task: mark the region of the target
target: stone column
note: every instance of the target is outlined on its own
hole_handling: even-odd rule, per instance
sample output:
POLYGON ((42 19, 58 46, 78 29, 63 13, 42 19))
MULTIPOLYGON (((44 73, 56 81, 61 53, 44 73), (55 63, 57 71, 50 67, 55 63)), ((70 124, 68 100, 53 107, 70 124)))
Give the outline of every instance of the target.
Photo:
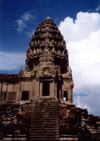
POLYGON ((36 80, 35 89, 35 97, 39 97, 40 95, 40 83, 38 79, 36 80))
POLYGON ((54 90, 55 88, 54 97, 57 98, 57 83, 55 81, 54 90))
POLYGON ((71 86, 71 101, 73 104, 73 88, 71 86))
POLYGON ((31 89, 30 93, 31 95, 30 99, 33 100, 35 96, 35 81, 33 80, 31 85, 31 89))
POLYGON ((40 98, 42 96, 43 88, 43 82, 40 82, 40 98))
POLYGON ((7 103, 8 99, 8 86, 9 86, 7 82, 6 94, 6 100, 5 100, 7 103))
POLYGON ((22 95, 21 84, 23 82, 19 82, 19 100, 21 100, 22 95))
POLYGON ((49 83, 50 87, 49 92, 50 90, 50 97, 54 97, 55 89, 54 85, 54 81, 51 82, 53 83, 49 83))
POLYGON ((40 97, 40 81, 38 79, 37 86, 37 97, 40 97))
POLYGON ((68 101, 71 102, 71 88, 70 86, 68 93, 68 101))
POLYGON ((19 101, 21 99, 20 95, 21 97, 20 90, 20 84, 21 86, 20 81, 17 85, 17 90, 16 97, 16 101, 19 101))

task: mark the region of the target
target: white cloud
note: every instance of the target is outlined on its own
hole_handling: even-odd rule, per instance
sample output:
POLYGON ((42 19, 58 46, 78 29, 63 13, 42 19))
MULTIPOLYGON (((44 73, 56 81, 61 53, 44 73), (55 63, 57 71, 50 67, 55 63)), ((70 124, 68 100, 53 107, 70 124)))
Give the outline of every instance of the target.
POLYGON ((89 37, 90 34, 94 31, 94 32, 98 30, 100 26, 100 14, 98 13, 91 13, 85 12, 87 13, 80 12, 78 13, 77 14, 75 22, 72 18, 68 17, 63 20, 65 21, 61 21, 60 25, 59 26, 59 27, 61 31, 64 36, 64 37, 67 42, 67 43, 76 41, 80 41, 89 37))
POLYGON ((35 18, 35 16, 34 18, 30 12, 29 10, 28 12, 27 12, 23 15, 20 17, 24 20, 22 21, 28 21, 32 18, 36 19, 35 18))
POLYGON ((100 3, 96 9, 96 12, 99 12, 100 10, 100 3))
POLYGON ((58 19, 59 18, 55 18, 54 21, 56 23, 58 19))
MULTIPOLYGON (((65 21, 61 21, 59 27, 63 35, 65 40, 66 40, 67 46, 69 53, 69 63, 72 68, 74 81, 75 86, 74 89, 74 93, 79 94, 77 93, 82 93, 86 94, 91 93, 89 96, 90 97, 95 95, 98 96, 97 99, 100 99, 100 95, 99 94, 97 95, 97 88, 99 92, 98 93, 100 93, 99 84, 100 86, 100 14, 98 13, 79 12, 77 14, 75 22, 72 18, 68 17, 63 20, 65 21)), ((94 99, 90 99, 93 100, 86 103, 85 100, 82 101, 84 105, 88 105, 88 107, 94 108, 91 104, 94 100, 94 99)), ((81 99, 86 99, 82 97, 81 97, 81 99)), ((95 107, 96 109, 97 108, 96 106, 95 107)))
POLYGON ((18 26, 17 30, 20 34, 26 26, 26 23, 21 19, 17 20, 16 19, 16 23, 18 24, 18 26))
MULTIPOLYGON (((83 109, 87 109, 89 111, 87 112, 91 112, 91 107, 90 109, 89 105, 86 104, 81 101, 81 97, 79 95, 78 97, 74 99, 74 101, 77 107, 81 107, 83 109)), ((83 99, 82 98, 82 100, 83 100, 83 99)))
POLYGON ((74 102, 77 107, 81 107, 83 109, 87 109, 90 114, 94 114, 96 116, 100 116, 100 98, 99 94, 100 96, 100 92, 95 91, 93 92, 92 93, 85 97, 78 96, 74 98, 74 102))
POLYGON ((18 69, 22 66, 25 65, 25 57, 26 59, 25 53, 20 54, 22 53, 10 53, 0 52, 0 71, 7 70, 13 70, 18 69))
POLYGON ((34 19, 35 21, 35 17, 33 17, 31 13, 29 12, 31 11, 29 11, 25 13, 21 16, 22 17, 14 22, 18 25, 15 26, 17 26, 17 30, 20 34, 22 32, 27 25, 27 22, 31 20, 29 19, 34 19))
POLYGON ((35 31, 35 29, 30 29, 32 30, 24 33, 28 36, 26 37, 30 37, 31 38, 35 31))

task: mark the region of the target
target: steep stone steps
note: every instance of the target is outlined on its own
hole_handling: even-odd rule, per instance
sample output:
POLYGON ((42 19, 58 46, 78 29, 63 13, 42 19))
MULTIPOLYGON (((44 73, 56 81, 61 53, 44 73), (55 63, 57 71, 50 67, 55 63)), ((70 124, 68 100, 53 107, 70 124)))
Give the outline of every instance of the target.
POLYGON ((34 105, 33 108, 33 112, 32 116, 30 120, 30 141, 58 141, 59 139, 59 134, 58 117, 58 102, 54 100, 48 99, 41 99, 43 100, 38 101, 40 100, 34 102, 35 107, 34 105))
POLYGON ((27 141, 27 135, 25 134, 15 134, 11 135, 13 134, 10 134, 6 135, 3 139, 3 141, 27 141))

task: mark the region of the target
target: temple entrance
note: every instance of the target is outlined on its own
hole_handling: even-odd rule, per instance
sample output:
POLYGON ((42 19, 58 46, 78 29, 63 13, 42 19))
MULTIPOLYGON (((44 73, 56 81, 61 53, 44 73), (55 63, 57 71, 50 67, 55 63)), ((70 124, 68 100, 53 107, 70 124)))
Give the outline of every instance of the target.
POLYGON ((23 91, 22 94, 22 98, 20 99, 24 100, 28 100, 29 98, 29 92, 27 91, 23 91))
POLYGON ((68 92, 66 91, 64 91, 64 101, 68 101, 68 92))
POLYGON ((49 96, 49 82, 43 82, 43 86, 42 95, 45 96, 49 96))

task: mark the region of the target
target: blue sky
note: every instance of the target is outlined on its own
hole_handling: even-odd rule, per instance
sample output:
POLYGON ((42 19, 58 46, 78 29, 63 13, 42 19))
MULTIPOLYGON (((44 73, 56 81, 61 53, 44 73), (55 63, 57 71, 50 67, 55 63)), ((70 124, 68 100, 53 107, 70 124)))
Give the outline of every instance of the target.
POLYGON ((21 66, 25 69, 25 65, 26 51, 28 49, 29 43, 31 40, 32 35, 40 23, 47 17, 51 17, 53 21, 57 24, 63 35, 66 42, 67 47, 69 54, 69 64, 72 68, 74 83, 75 84, 74 91, 74 101, 76 105, 83 108, 87 108, 89 112, 95 115, 100 115, 100 76, 99 72, 100 66, 100 56, 99 58, 100 50, 100 11, 100 0, 0 0, 0 73, 18 73, 21 66))
POLYGON ((1 38, 0 45, 0 50, 10 52, 19 51, 21 52, 26 51, 28 44, 28 42, 32 39, 26 35, 29 34, 26 32, 31 32, 31 30, 35 30, 37 27, 41 22, 43 20, 48 16, 49 16, 54 20, 57 25, 68 16, 73 18, 74 19, 76 18, 76 14, 81 11, 84 12, 90 11, 94 12, 95 10, 98 6, 100 1, 98 0, 61 0, 28 0, 0 0, 0 40, 1 38), (17 32, 17 20, 22 18, 23 15, 28 12, 31 16, 32 15, 26 22, 26 26, 21 32, 17 32))

